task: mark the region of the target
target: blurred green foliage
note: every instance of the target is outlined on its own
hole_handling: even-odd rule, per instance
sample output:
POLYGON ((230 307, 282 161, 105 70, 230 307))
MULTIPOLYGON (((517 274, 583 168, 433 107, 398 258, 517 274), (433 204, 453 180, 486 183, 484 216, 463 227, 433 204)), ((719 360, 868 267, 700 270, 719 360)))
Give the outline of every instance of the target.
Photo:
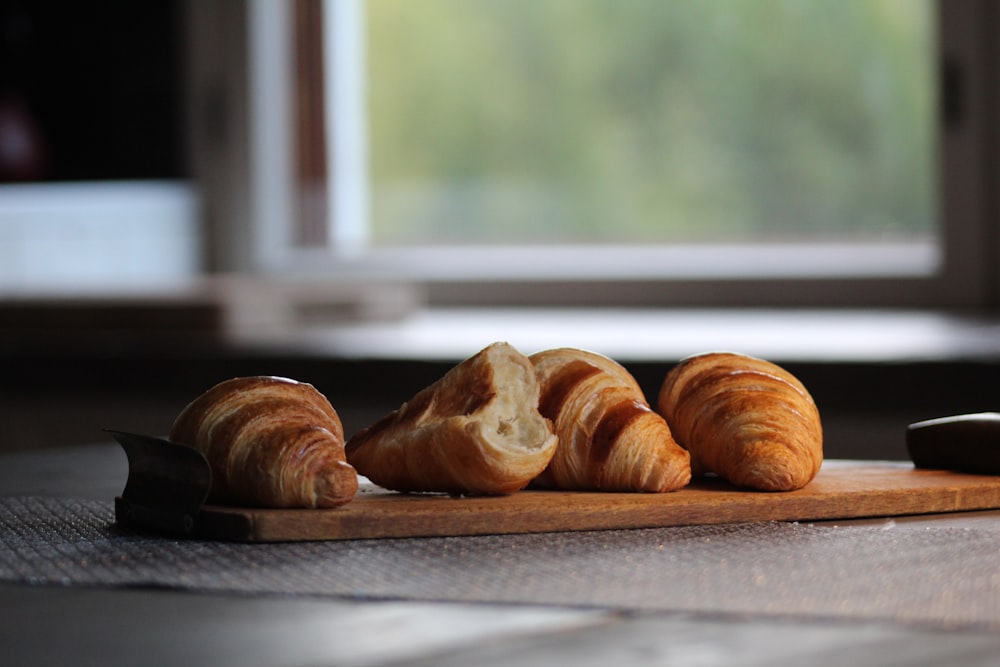
POLYGON ((928 0, 367 0, 368 89, 374 241, 379 244, 456 243, 643 243, 924 239, 935 232, 935 113, 933 4, 928 0))

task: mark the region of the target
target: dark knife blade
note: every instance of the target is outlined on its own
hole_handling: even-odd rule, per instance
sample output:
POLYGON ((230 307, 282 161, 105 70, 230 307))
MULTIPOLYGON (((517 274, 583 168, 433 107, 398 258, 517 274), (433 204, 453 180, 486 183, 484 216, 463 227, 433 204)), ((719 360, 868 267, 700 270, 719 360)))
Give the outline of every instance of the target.
POLYGON ((906 434, 906 445, 910 457, 917 468, 949 470, 975 474, 1000 475, 1000 413, 984 412, 943 417, 913 423, 908 426, 906 434))
POLYGON ((194 531, 197 516, 209 493, 212 482, 211 468, 203 454, 199 450, 161 438, 117 431, 109 431, 126 452, 129 465, 129 475, 123 493, 116 501, 116 520, 119 524, 186 534, 194 531))

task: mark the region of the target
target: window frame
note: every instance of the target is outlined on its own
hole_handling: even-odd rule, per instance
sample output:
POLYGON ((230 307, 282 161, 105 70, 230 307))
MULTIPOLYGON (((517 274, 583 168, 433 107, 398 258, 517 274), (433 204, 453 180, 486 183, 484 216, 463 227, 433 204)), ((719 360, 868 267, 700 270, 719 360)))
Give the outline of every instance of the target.
MULTIPOLYGON (((360 237, 350 232, 334 250, 294 248, 288 223, 294 214, 291 48, 292 4, 253 0, 243 3, 212 0, 190 2, 190 86, 193 169, 206 216, 206 268, 211 272, 240 272, 277 279, 334 279, 339 285, 396 282, 421 286, 429 305, 641 306, 768 307, 780 306, 986 309, 999 303, 997 196, 994 161, 1000 147, 991 124, 1000 87, 1000 58, 990 39, 1000 23, 1000 9, 988 1, 937 2, 941 108, 937 147, 941 240, 938 271, 934 272, 935 251, 919 244, 890 248, 854 245, 837 248, 788 245, 739 247, 695 246, 572 248, 537 247, 381 249, 363 250, 360 237), (846 252, 855 260, 847 273, 839 272, 846 252)), ((363 110, 353 105, 344 118, 327 114, 326 146, 332 173, 345 172, 345 163, 365 164, 364 146, 353 140, 364 127, 363 110)), ((348 182, 329 189, 327 205, 341 219, 366 215, 364 183, 348 182)), ((359 66, 359 42, 325 50, 324 65, 347 85, 359 85, 351 70, 359 66)), ((335 31, 358 19, 355 0, 294 0, 323 2, 324 30, 335 31)), ((335 89, 326 96, 343 99, 335 89)))

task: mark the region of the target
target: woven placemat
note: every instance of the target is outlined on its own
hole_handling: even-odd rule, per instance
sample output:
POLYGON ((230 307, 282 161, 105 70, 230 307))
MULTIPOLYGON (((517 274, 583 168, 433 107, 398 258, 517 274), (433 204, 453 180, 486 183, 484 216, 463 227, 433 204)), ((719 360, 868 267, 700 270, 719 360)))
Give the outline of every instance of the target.
POLYGON ((946 527, 838 526, 827 524, 765 523, 576 533, 255 544, 195 541, 126 533, 114 525, 111 502, 32 497, 0 498, 0 581, 45 585, 173 588, 207 592, 328 596, 373 599, 543 604, 712 614, 878 620, 953 628, 1000 629, 1000 530, 946 527))

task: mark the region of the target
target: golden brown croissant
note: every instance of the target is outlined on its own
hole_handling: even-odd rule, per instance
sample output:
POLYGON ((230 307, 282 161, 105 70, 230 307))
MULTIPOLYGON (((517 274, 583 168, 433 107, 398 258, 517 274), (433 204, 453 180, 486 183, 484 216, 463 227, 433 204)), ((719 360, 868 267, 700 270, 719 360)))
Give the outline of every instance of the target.
POLYGON ((257 376, 231 379, 217 384, 187 405, 175 419, 169 436, 172 441, 194 447, 205 453, 213 473, 212 496, 223 502, 280 508, 332 508, 351 502, 358 488, 357 472, 346 462, 343 428, 338 414, 325 397, 311 385, 280 377, 257 376))
POLYGON ((547 465, 555 450, 557 442, 550 423, 537 412, 539 386, 532 366, 528 358, 508 344, 500 342, 491 345, 457 365, 398 409, 352 437, 347 444, 347 457, 360 473, 382 487, 405 492, 437 491, 450 493, 495 495, 512 493, 526 486, 547 465))
POLYGON ((534 353, 530 358, 535 367, 542 389, 539 407, 542 414, 553 421, 559 441, 556 453, 546 470, 532 483, 535 487, 582 490, 667 492, 685 486, 691 478, 689 453, 675 443, 665 419, 651 410, 638 383, 626 369, 611 359, 595 353, 571 348, 560 348, 534 353))
POLYGON ((713 472, 738 486, 770 491, 794 490, 805 485, 815 477, 822 463, 822 430, 819 412, 810 394, 797 378, 771 362, 733 353, 708 353, 684 359, 667 374, 658 397, 658 409, 665 417, 679 443, 690 451, 694 473, 713 472))

